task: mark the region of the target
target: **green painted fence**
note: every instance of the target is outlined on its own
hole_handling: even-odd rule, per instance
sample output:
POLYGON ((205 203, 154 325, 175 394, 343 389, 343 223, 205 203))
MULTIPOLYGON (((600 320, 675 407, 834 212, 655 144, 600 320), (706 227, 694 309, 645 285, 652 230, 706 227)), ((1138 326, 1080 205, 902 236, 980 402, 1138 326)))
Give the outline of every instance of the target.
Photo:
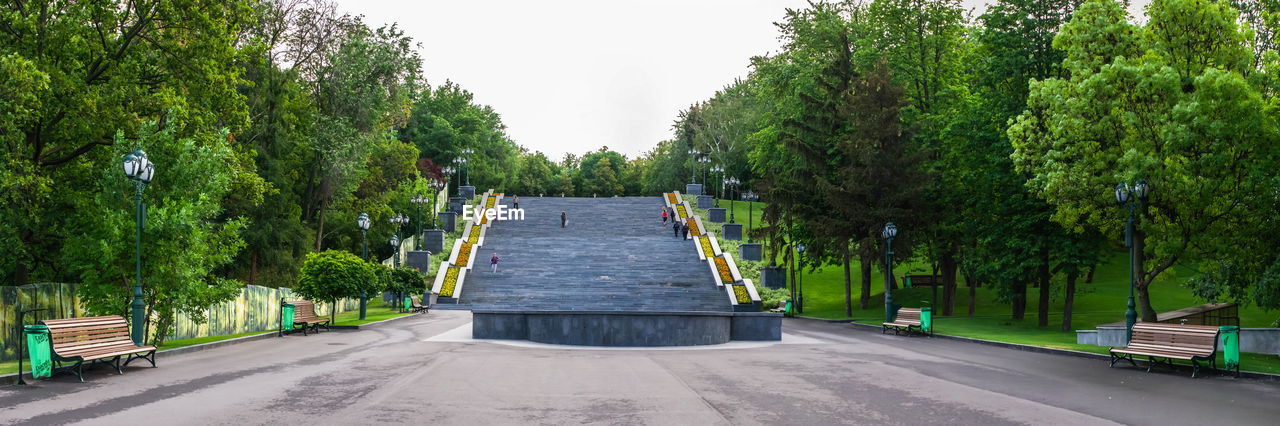
MULTIPOLYGON (((172 340, 261 331, 274 330, 278 325, 281 300, 293 300, 293 294, 289 288, 275 288, 247 285, 236 299, 209 307, 205 312, 207 320, 204 324, 197 324, 184 314, 178 314, 173 333, 165 340, 172 340)), ((0 287, 0 361, 16 360, 19 339, 23 337, 16 317, 19 309, 47 308, 39 314, 40 319, 72 318, 92 315, 83 309, 74 284, 45 283, 16 287, 8 286, 0 287)), ((358 299, 345 299, 338 302, 337 313, 358 309, 358 299)), ((316 314, 324 316, 331 311, 327 302, 316 302, 316 314)), ((29 314, 25 320, 32 324, 35 317, 29 314)))

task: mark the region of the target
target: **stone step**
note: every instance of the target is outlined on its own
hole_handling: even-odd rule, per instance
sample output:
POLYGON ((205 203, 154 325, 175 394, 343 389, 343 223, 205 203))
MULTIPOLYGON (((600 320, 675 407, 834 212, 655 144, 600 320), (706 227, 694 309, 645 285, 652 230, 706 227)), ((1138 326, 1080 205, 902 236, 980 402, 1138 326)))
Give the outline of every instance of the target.
MULTIPOLYGON (((476 308, 522 308, 526 309, 731 311, 724 289, 716 286, 706 262, 698 260, 693 242, 676 239, 661 220, 662 199, 657 197, 586 198, 521 197, 520 207, 524 209, 524 220, 498 221, 487 231, 485 245, 477 250, 474 270, 468 274, 460 303, 476 308), (489 272, 489 259, 495 251, 501 258, 498 273, 489 272), (568 226, 561 228, 560 211, 567 212, 568 226)), ((509 194, 502 202, 511 208, 512 199, 509 194)))

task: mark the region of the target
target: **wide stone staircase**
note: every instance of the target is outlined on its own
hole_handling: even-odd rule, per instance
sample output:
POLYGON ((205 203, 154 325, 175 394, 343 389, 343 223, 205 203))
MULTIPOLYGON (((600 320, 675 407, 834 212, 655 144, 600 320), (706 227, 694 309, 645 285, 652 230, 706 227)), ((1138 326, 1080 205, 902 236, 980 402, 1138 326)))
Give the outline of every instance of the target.
MULTIPOLYGON (((520 206, 525 212, 524 220, 498 221, 487 231, 485 245, 478 250, 474 270, 468 273, 460 304, 475 309, 649 311, 732 311, 723 289, 717 287, 706 263, 699 260, 692 242, 673 237, 672 229, 661 224, 663 203, 660 197, 597 198, 521 197, 520 206), (497 274, 490 272, 489 261, 495 250, 501 258, 497 274), (561 229, 559 216, 562 211, 568 215, 568 227, 561 229)), ((510 208, 513 201, 509 193, 501 202, 510 208)))

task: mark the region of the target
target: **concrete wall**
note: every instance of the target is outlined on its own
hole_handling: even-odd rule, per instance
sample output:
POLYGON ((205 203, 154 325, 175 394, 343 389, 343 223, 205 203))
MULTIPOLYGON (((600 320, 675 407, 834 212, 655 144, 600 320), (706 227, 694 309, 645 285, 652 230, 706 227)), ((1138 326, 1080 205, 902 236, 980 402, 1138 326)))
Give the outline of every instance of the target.
POLYGON ((596 346, 685 346, 722 344, 734 340, 781 340, 781 315, 773 313, 687 312, 551 311, 479 310, 473 313, 473 337, 480 339, 499 339, 528 340, 541 343, 596 346))
MULTIPOLYGON (((1240 350, 1244 352, 1270 354, 1280 354, 1280 328, 1242 328, 1240 332, 1240 350)), ((1082 344, 1112 347, 1121 347, 1126 346, 1125 327, 1100 326, 1095 330, 1077 330, 1077 343, 1082 344)), ((1221 349, 1221 340, 1218 345, 1221 349)))

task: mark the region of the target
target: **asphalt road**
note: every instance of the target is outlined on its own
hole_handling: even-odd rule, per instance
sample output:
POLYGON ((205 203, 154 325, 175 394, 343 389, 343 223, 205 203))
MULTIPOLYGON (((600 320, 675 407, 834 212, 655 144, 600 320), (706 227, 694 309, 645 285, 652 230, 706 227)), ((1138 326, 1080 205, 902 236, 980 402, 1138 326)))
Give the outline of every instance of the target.
POLYGON ((159 359, 160 368, 130 367, 122 377, 102 366, 87 373, 84 385, 65 375, 26 388, 0 387, 0 423, 65 424, 364 424, 387 423, 477 424, 976 424, 1280 424, 1280 384, 1222 377, 1191 379, 1184 372, 1149 373, 1135 368, 1108 368, 1105 361, 1027 352, 950 340, 885 336, 846 325, 787 319, 783 344, 742 344, 686 350, 607 350, 467 341, 469 311, 437 311, 360 330, 266 339, 159 359))

